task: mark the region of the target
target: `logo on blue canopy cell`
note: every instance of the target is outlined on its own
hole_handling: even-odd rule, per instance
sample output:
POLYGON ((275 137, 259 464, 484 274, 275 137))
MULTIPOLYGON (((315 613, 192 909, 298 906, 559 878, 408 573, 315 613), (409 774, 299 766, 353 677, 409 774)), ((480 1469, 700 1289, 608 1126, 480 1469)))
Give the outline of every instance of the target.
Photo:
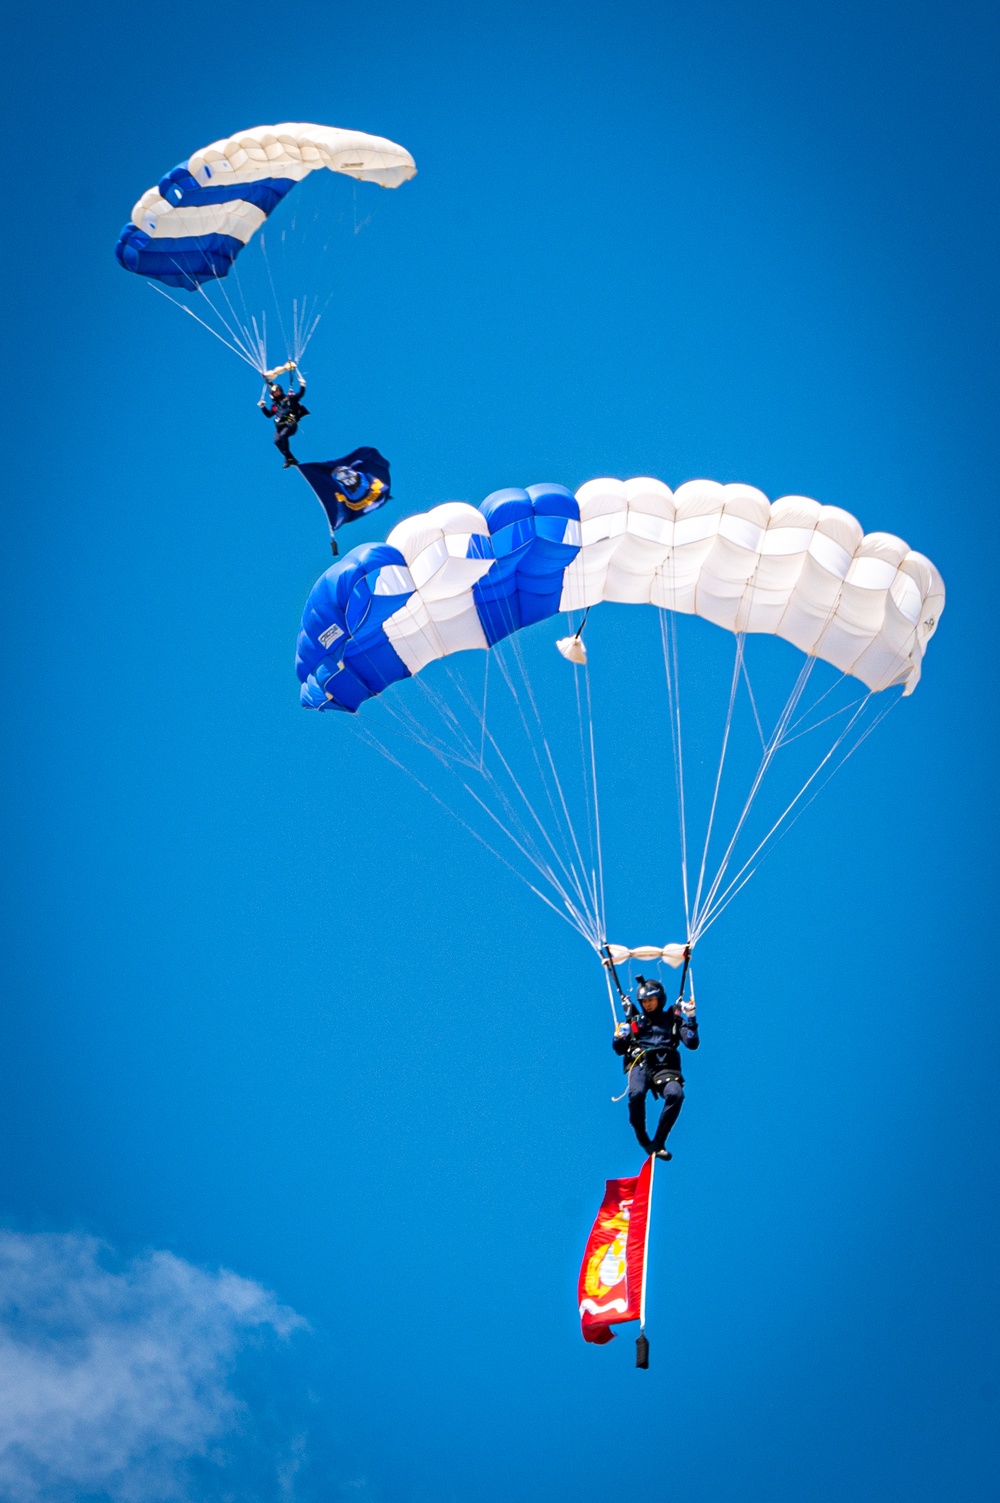
POLYGON ((333 624, 320 634, 318 639, 325 649, 329 649, 338 639, 344 635, 344 630, 337 625, 333 624))

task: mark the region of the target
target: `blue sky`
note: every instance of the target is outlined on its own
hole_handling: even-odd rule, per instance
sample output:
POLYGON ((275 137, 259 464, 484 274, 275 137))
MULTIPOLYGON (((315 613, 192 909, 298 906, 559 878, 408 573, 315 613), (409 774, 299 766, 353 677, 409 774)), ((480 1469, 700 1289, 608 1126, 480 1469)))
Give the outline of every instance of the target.
MULTIPOLYGON (((989 1498, 998 1460, 995 890, 996 17, 986 6, 590 5, 245 7, 213 14, 182 0, 162 16, 117 5, 26 7, 8 24, 7 377, 2 739, 4 1029, 0 1193, 5 1263, 29 1270, 3 1304, 8 1387, 37 1360, 38 1393, 71 1415, 69 1390, 45 1362, 84 1363, 111 1323, 121 1352, 165 1317, 196 1333, 166 1350, 174 1393, 202 1381, 201 1421, 137 1429, 117 1470, 38 1448, 51 1424, 0 1429, 0 1482, 14 1498, 163 1498, 600 1499, 627 1477, 685 1503, 989 1498), (698 952, 703 1044, 653 1212, 649 1373, 635 1373, 630 1334, 605 1351, 582 1345, 574 1307, 576 1267, 606 1176, 636 1172, 599 971, 585 947, 337 718, 302 713, 291 661, 302 601, 329 558, 318 512, 271 451, 254 375, 114 263, 113 242, 139 192, 197 147, 242 126, 285 119, 317 120, 386 134, 414 152, 420 175, 394 195, 342 186, 330 259, 334 295, 310 353, 309 458, 374 442, 393 460, 394 506, 354 526, 350 544, 384 535, 399 515, 511 485, 622 475, 738 480, 839 505, 933 557, 950 595, 921 683, 816 803, 698 952), (80 1291, 72 1337, 51 1290, 80 1291), (239 1314, 220 1268, 243 1280, 239 1314)), ((642 819, 650 789, 622 763, 602 781, 625 928, 650 900, 640 874, 662 837, 642 819)), ((631 684, 609 725, 626 760, 650 705, 631 684)))

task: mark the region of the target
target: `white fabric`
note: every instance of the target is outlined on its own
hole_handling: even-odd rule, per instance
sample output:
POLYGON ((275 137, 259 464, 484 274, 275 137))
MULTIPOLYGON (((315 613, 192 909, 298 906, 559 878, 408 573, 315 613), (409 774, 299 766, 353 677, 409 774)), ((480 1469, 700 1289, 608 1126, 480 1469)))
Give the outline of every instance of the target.
POLYGON ((573 635, 556 640, 555 645, 562 656, 569 661, 582 666, 587 664, 587 650, 581 636, 573 635))
POLYGON ((202 185, 256 181, 263 177, 286 177, 299 180, 315 169, 324 168, 393 189, 417 174, 413 156, 397 143, 368 133, 308 123, 288 123, 254 127, 216 142, 192 154, 187 168, 202 185))
MULTIPOLYGON (((388 188, 397 187, 417 174, 413 158, 404 148, 386 139, 362 132, 304 123, 288 123, 255 127, 209 145, 191 156, 187 168, 202 186, 248 183, 271 177, 299 180, 321 167, 388 188)), ((194 237, 217 233, 230 235, 247 243, 266 216, 260 209, 238 198, 223 204, 194 207, 176 206, 163 199, 155 186, 144 193, 132 209, 132 223, 154 238, 194 237)))
POLYGON ((682 943, 672 943, 661 947, 653 946, 643 946, 631 948, 608 943, 607 948, 612 962, 616 965, 622 964, 629 960, 663 960, 675 970, 682 965, 687 947, 682 943))
POLYGON ((494 566, 495 559, 466 557, 473 534, 489 537, 489 528, 481 512, 467 503, 451 502, 402 520, 390 533, 386 543, 403 554, 416 591, 404 606, 384 622, 385 634, 411 673, 416 673, 432 660, 463 650, 489 647, 473 599, 472 586, 494 566))
POLYGON ((858 522, 846 512, 803 497, 787 496, 772 503, 754 487, 701 480, 684 483, 675 493, 655 478, 601 479, 586 483, 576 494, 581 516, 582 549, 565 573, 561 610, 579 610, 603 600, 650 604, 703 617, 731 631, 775 634, 860 680, 875 692, 902 683, 910 694, 920 678, 922 657, 945 604, 943 580, 929 560, 889 533, 864 534, 858 522))
POLYGON ((233 200, 221 204, 192 207, 176 206, 161 197, 157 189, 150 189, 133 209, 133 223, 152 238, 171 238, 202 237, 214 234, 224 234, 247 243, 267 217, 262 209, 243 200, 233 200))

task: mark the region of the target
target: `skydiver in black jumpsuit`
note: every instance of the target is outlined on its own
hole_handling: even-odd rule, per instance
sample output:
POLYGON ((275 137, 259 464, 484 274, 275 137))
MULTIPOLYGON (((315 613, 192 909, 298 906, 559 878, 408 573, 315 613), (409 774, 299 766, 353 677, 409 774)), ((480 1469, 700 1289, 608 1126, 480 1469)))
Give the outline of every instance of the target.
POLYGON ((298 466, 298 461, 290 452, 290 438, 296 433, 299 421, 309 413, 301 401, 307 383, 301 374, 297 372, 298 387, 285 392, 279 382, 273 380, 269 387, 270 407, 262 400, 257 404, 265 416, 275 420, 275 444, 284 457, 284 468, 298 466))
POLYGON ((623 1057, 628 1077, 628 1109, 630 1122, 640 1145, 646 1153, 666 1159, 672 1158, 664 1145, 679 1114, 684 1098, 679 1045, 694 1050, 700 1046, 694 1000, 684 1001, 667 1008, 664 987, 657 981, 640 977, 637 998, 641 1011, 617 1027, 613 1041, 614 1051, 623 1057), (653 1139, 649 1138, 646 1128, 646 1097, 649 1091, 663 1100, 663 1107, 653 1139))

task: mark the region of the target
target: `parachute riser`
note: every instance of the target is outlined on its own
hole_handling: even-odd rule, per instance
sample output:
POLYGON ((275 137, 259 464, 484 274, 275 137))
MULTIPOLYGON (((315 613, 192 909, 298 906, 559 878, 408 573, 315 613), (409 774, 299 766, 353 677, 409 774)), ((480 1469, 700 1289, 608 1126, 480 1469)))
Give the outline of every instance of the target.
POLYGON ((606 944, 602 947, 604 954, 603 963, 611 975, 620 1000, 628 1018, 633 1005, 628 995, 623 989, 608 945, 606 944))
POLYGON ((678 996, 677 1000, 678 1004, 683 1003, 686 982, 688 977, 690 968, 691 950, 691 946, 686 946, 684 956, 683 967, 680 980, 678 996))

